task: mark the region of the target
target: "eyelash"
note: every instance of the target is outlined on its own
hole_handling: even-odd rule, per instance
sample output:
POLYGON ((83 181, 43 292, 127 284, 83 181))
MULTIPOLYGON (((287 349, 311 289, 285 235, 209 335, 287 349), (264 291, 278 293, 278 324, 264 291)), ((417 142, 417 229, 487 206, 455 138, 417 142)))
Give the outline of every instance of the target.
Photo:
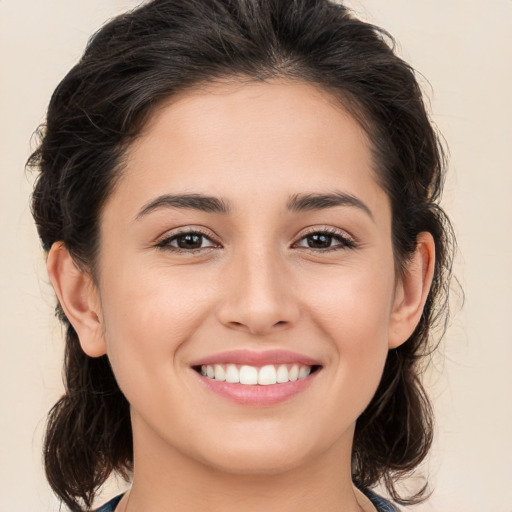
POLYGON ((193 229, 181 231, 170 236, 165 238, 156 244, 156 247, 161 249, 168 250, 179 253, 195 253, 201 251, 211 250, 216 248, 221 244, 219 244, 213 240, 211 235, 200 230, 196 228, 193 229), (175 247, 170 244, 180 238, 189 235, 194 235, 199 236, 210 241, 214 245, 207 247, 203 247, 195 249, 184 249, 179 247, 175 247))
POLYGON ((333 239, 337 239, 339 243, 336 246, 320 249, 311 248, 307 247, 302 247, 306 250, 317 253, 320 252, 328 252, 347 249, 353 249, 357 248, 355 241, 345 233, 339 230, 332 228, 322 228, 320 229, 314 229, 300 237, 299 241, 294 243, 293 246, 297 246, 297 243, 315 235, 323 235, 333 239))
MULTIPOLYGON (((323 228, 314 230, 301 236, 298 241, 293 243, 291 247, 301 247, 305 250, 316 253, 320 252, 324 253, 334 251, 346 249, 353 249, 357 248, 355 241, 344 233, 332 228, 323 228), (333 239, 337 239, 339 243, 332 247, 322 248, 303 247, 298 245, 299 242, 315 235, 323 235, 333 239)), ((219 243, 214 241, 210 235, 197 229, 192 229, 176 233, 171 236, 167 237, 156 244, 157 248, 168 250, 179 253, 194 253, 207 251, 220 247, 219 243), (207 247, 203 247, 192 249, 188 249, 172 246, 171 243, 186 235, 193 235, 201 237, 210 241, 213 245, 207 247)))

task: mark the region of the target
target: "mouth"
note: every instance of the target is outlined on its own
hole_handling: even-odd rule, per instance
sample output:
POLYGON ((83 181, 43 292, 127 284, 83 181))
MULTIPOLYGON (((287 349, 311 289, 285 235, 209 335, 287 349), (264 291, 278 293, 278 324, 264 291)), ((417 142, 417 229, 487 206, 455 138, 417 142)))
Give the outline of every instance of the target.
POLYGON ((260 366, 229 364, 196 365, 192 368, 204 377, 219 382, 225 382, 233 384, 239 384, 247 386, 267 386, 279 384, 284 384, 304 379, 316 372, 322 367, 319 365, 287 364, 281 364, 277 365, 271 364, 260 366))
POLYGON ((246 406, 273 406, 291 399, 311 386, 323 367, 318 361, 309 357, 291 352, 278 350, 264 351, 237 350, 218 354, 195 361, 191 364, 191 368, 197 376, 200 383, 209 391, 229 401, 246 406))

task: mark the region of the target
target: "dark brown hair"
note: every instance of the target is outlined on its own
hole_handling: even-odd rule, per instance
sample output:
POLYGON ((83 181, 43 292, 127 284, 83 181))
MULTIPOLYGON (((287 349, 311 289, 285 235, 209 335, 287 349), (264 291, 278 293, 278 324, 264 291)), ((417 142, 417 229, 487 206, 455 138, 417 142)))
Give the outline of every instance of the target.
MULTIPOLYGON (((45 125, 40 129, 40 144, 28 163, 40 173, 33 194, 33 213, 44 249, 48 251, 54 242, 63 242, 81 268, 95 276, 100 211, 122 171, 124 152, 162 100, 193 86, 225 79, 263 80, 279 78, 312 83, 330 92, 356 117, 370 137, 378 178, 391 199, 393 239, 396 265, 399 271, 415 249, 419 232, 431 232, 436 244, 435 276, 422 317, 409 341, 389 352, 380 387, 357 423, 353 449, 353 479, 361 488, 384 482, 393 498, 404 504, 419 500, 422 493, 408 498, 400 497, 395 485, 398 478, 411 472, 425 457, 432 442, 432 410, 420 380, 422 365, 433 349, 432 332, 435 325, 444 325, 454 237, 447 218, 438 204, 443 184, 444 160, 439 140, 428 118, 414 71, 394 53, 392 38, 381 29, 356 19, 343 5, 324 0, 155 0, 112 20, 92 38, 81 60, 64 78, 52 96, 45 125)), ((82 352, 76 333, 58 305, 57 312, 66 329, 65 393, 49 414, 44 451, 47 478, 57 495, 73 510, 90 509, 96 490, 114 471, 128 478, 132 467, 132 438, 128 403, 118 387, 107 357, 91 358, 82 352)))

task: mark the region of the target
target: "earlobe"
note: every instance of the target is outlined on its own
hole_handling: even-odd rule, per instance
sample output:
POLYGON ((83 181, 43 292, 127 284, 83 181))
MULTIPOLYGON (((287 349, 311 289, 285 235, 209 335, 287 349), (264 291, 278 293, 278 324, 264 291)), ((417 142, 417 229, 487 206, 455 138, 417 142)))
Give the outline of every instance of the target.
POLYGON ((407 262, 405 271, 403 276, 397 284, 390 324, 388 345, 390 349, 398 347, 410 337, 419 323, 430 289, 434 273, 435 261, 435 243, 431 234, 427 232, 423 232, 418 235, 416 249, 411 259, 407 262))
POLYGON ((79 338, 81 346, 84 352, 91 357, 98 357, 106 354, 106 346, 103 334, 98 293, 89 274, 78 268, 63 242, 57 242, 52 245, 47 258, 47 270, 53 287, 63 311, 75 330, 79 338))

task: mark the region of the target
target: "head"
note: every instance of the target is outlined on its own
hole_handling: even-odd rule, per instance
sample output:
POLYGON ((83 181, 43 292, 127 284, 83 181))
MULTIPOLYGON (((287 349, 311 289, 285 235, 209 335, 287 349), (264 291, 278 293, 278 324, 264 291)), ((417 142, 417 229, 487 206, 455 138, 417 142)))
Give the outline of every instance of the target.
MULTIPOLYGON (((139 158, 160 124, 173 123, 172 110, 191 102, 207 110, 226 103, 254 88, 263 100, 277 101, 275 92, 288 87, 285 96, 295 98, 297 109, 306 113, 308 102, 343 117, 367 150, 371 180, 386 199, 389 216, 389 242, 394 282, 404 280, 423 240, 432 239, 432 277, 416 322, 407 337, 389 345, 371 398, 358 417, 353 440, 352 471, 355 482, 366 487, 383 480, 393 495, 396 477, 410 472, 424 459, 432 439, 432 416, 420 379, 423 361, 432 352, 432 328, 443 318, 450 266, 450 228, 438 203, 443 181, 443 156, 437 136, 428 119, 413 70, 392 52, 389 35, 354 18, 344 7, 327 1, 237 0, 192 0, 187 2, 156 0, 110 22, 93 37, 83 57, 62 81, 52 97, 40 145, 30 162, 41 171, 33 194, 33 212, 45 251, 64 247, 76 268, 97 294, 99 305, 106 268, 102 267, 109 210, 133 170, 133 160, 139 158)), ((59 317, 66 326, 66 393, 50 414, 45 450, 47 474, 52 487, 69 506, 81 501, 90 506, 94 493, 113 470, 128 475, 133 461, 129 403, 120 389, 105 350, 85 347, 68 315, 58 306, 59 317)))

